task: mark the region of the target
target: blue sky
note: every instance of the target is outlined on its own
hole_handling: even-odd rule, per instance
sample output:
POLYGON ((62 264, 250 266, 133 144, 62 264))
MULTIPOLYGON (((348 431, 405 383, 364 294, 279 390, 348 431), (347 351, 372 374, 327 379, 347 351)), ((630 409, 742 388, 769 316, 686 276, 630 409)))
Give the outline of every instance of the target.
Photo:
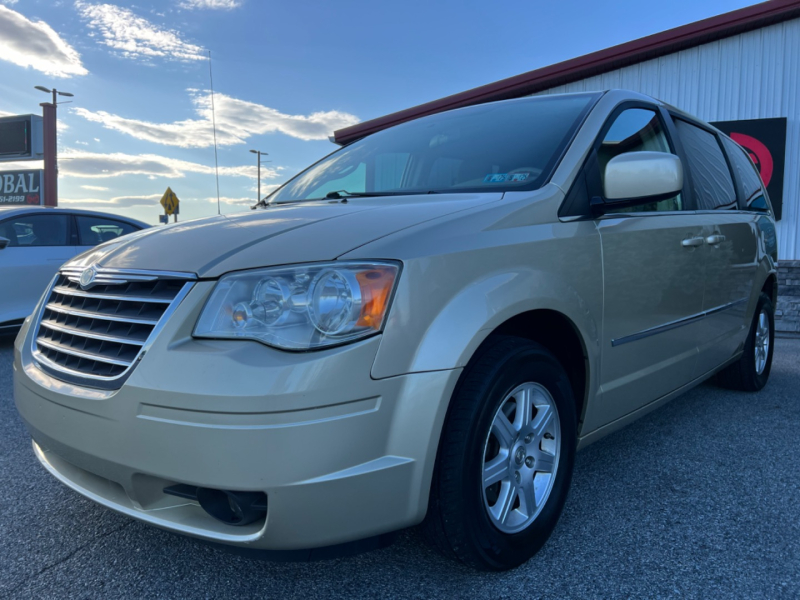
POLYGON ((74 102, 59 107, 60 205, 107 210, 155 223, 161 210, 156 203, 168 185, 181 199, 181 220, 217 213, 211 125, 207 49, 212 51, 222 212, 245 210, 256 200, 256 157, 247 151, 252 148, 270 153, 262 170, 262 193, 336 148, 326 138, 334 129, 754 3, 733 0, 674 0, 664 3, 623 0, 612 3, 569 0, 557 2, 354 1, 170 0, 107 4, 80 0, 0 0, 0 114, 40 113, 39 103, 49 99, 35 84, 75 93, 74 102))

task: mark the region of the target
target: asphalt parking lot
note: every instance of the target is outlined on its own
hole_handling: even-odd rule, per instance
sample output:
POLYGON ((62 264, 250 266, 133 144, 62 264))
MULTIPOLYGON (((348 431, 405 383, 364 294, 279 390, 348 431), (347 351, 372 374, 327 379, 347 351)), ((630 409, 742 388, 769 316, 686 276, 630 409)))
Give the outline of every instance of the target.
POLYGON ((708 383, 578 454, 573 489, 564 514, 551 540, 532 561, 511 573, 475 573, 450 562, 428 549, 415 531, 403 532, 392 547, 350 558, 314 563, 270 563, 246 559, 143 525, 91 503, 54 480, 34 459, 28 435, 14 408, 12 393, 12 341, 0 338, 0 597, 25 598, 156 598, 259 597, 263 598, 364 597, 608 598, 612 597, 799 598, 800 586, 800 340, 778 339, 771 380, 765 390, 755 395, 723 391, 708 383))

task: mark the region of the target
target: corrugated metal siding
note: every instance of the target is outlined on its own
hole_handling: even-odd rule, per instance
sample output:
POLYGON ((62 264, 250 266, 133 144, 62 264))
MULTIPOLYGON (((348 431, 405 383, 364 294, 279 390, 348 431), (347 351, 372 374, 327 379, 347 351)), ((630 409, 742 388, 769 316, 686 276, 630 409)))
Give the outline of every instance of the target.
POLYGON ((800 18, 693 48, 548 90, 545 94, 618 88, 635 90, 655 97, 708 121, 787 117, 787 140, 782 219, 778 224, 779 258, 785 260, 800 260, 800 115, 800 18))

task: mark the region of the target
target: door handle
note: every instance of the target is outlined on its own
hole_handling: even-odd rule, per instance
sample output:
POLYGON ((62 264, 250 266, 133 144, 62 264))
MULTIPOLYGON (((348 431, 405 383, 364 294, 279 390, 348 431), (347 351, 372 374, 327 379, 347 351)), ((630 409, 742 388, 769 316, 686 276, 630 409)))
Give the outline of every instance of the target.
POLYGON ((708 236, 705 241, 710 245, 715 246, 725 241, 726 237, 720 234, 713 234, 715 235, 708 236))
POLYGON ((683 247, 690 248, 695 247, 702 246, 705 241, 703 237, 695 237, 691 238, 687 238, 682 240, 681 244, 683 247))

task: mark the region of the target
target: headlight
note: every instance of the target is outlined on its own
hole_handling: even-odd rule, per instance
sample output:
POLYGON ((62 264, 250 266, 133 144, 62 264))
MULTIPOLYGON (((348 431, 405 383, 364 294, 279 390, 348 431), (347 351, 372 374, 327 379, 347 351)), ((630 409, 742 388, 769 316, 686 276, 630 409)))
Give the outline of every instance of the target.
POLYGON ((222 277, 215 287, 201 314, 194 331, 195 338, 254 339, 276 347, 293 350, 309 350, 345 343, 371 335, 381 330, 399 271, 398 264, 383 262, 359 263, 334 262, 236 272, 222 277))

